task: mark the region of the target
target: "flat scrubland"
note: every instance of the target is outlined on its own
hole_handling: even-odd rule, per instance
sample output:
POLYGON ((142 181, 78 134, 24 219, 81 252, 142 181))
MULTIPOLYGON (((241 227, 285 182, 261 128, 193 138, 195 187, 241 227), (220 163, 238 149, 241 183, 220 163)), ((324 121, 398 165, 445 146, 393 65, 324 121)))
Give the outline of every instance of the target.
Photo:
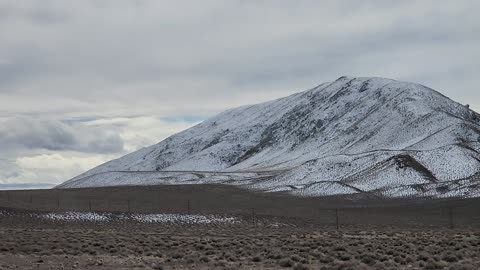
POLYGON ((219 187, 196 187, 196 191, 184 187, 124 187, 109 189, 64 191, 58 204, 58 190, 0 193, 0 269, 480 269, 480 251, 479 200, 424 201, 420 200, 388 201, 370 198, 346 197, 315 199, 292 198, 277 194, 266 195, 231 189, 223 190, 219 187), (102 202, 104 209, 89 210, 93 201, 102 202))
POLYGON ((30 212, 4 210, 0 226, 0 268, 5 269, 211 269, 277 269, 281 268, 300 269, 480 269, 480 229, 439 229, 382 227, 368 228, 346 225, 338 230, 330 226, 324 227, 303 223, 299 224, 289 219, 257 217, 255 225, 240 217, 235 217, 236 222, 200 223, 185 223, 143 222, 130 220, 116 221, 82 220, 42 219, 30 212))

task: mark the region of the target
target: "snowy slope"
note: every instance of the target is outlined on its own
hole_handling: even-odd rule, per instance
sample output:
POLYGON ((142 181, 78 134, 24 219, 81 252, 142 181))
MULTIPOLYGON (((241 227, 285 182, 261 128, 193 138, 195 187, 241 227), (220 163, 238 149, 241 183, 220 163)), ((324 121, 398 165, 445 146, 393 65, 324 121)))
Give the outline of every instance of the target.
POLYGON ((384 196, 466 196, 480 196, 479 188, 476 184, 480 170, 480 115, 433 90, 422 85, 381 78, 354 78, 342 77, 333 82, 322 84, 312 89, 283 98, 260 104, 240 107, 226 111, 191 128, 174 135, 159 143, 106 163, 72 179, 59 186, 65 188, 113 185, 140 184, 212 183, 235 184, 262 191, 285 191, 304 196, 317 196, 366 192, 384 196), (472 181, 470 185, 462 184, 460 189, 452 193, 450 189, 455 181, 472 181))

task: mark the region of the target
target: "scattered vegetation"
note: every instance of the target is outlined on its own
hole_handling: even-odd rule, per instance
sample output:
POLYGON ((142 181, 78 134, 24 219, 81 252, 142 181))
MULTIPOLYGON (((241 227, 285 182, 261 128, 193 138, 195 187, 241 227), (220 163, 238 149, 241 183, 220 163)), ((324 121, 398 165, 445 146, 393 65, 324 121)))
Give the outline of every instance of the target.
POLYGON ((88 269, 100 268, 107 265, 113 267, 152 269, 243 269, 276 269, 280 268, 299 270, 312 269, 339 270, 356 269, 480 269, 480 232, 472 229, 449 230, 420 228, 399 230, 392 227, 370 228, 344 227, 340 232, 330 227, 324 228, 285 224, 279 227, 239 225, 178 225, 172 226, 153 224, 138 225, 125 223, 117 226, 93 223, 41 223, 23 220, 7 222, 4 218, 0 223, 0 268, 33 269, 65 268, 88 269))

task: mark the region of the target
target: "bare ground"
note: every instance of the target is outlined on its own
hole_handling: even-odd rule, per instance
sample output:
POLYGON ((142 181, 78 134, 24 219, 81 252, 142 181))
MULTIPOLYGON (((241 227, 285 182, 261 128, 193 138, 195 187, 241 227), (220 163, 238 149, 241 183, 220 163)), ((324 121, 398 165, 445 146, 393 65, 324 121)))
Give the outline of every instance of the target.
POLYGON ((434 229, 412 228, 404 229, 385 226, 375 227, 343 226, 339 231, 331 226, 318 226, 313 224, 293 222, 289 219, 274 219, 259 217, 260 222, 255 226, 246 221, 232 224, 196 225, 166 224, 147 224, 131 222, 117 223, 46 221, 31 217, 28 212, 17 212, 0 220, 0 269, 7 269, 273 269, 476 269, 480 269, 480 229, 434 229))
POLYGON ((17 191, 0 191, 0 269, 480 269, 480 199, 450 200, 387 200, 378 197, 364 196, 316 198, 301 198, 277 194, 256 193, 233 187, 209 185, 187 186, 122 187, 89 189, 17 191), (112 213, 116 215, 132 215, 140 213, 178 213, 227 215, 239 219, 236 223, 198 225, 153 223, 149 224, 119 219, 107 222, 59 221, 41 219, 37 216, 47 213, 61 213, 66 211, 112 213))

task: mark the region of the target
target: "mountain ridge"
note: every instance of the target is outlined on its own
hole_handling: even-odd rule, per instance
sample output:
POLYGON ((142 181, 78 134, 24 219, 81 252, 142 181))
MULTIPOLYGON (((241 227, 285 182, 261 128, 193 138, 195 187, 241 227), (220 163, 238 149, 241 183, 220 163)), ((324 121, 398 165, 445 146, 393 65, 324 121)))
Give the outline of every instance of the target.
MULTIPOLYGON (((126 175, 106 176, 108 185, 124 184, 207 183, 231 183, 262 191, 282 191, 305 196, 331 195, 362 191, 379 193, 383 196, 396 196, 380 190, 402 186, 433 184, 428 180, 435 179, 439 187, 444 182, 474 177, 480 170, 480 115, 434 90, 422 85, 375 77, 352 78, 343 76, 332 82, 323 83, 311 89, 278 99, 258 104, 243 106, 225 111, 193 127, 172 136, 160 142, 94 168, 58 186, 62 188, 96 186, 102 185, 101 179, 93 180, 98 173, 126 171, 149 171, 153 174, 143 183, 141 177, 136 180, 126 175), (166 183, 164 176, 168 171, 185 172, 199 172, 202 177, 190 176, 184 178, 170 175, 166 183), (266 178, 258 175, 239 177, 242 172, 246 174, 278 170, 282 172, 266 178), (234 178, 211 175, 211 171, 237 174, 234 178), (349 189, 341 183, 353 183, 349 189)), ((451 196, 454 191, 448 188, 449 192, 426 192, 422 193, 411 191, 411 196, 451 196)), ((479 196, 478 189, 461 186, 465 196, 479 196)))

